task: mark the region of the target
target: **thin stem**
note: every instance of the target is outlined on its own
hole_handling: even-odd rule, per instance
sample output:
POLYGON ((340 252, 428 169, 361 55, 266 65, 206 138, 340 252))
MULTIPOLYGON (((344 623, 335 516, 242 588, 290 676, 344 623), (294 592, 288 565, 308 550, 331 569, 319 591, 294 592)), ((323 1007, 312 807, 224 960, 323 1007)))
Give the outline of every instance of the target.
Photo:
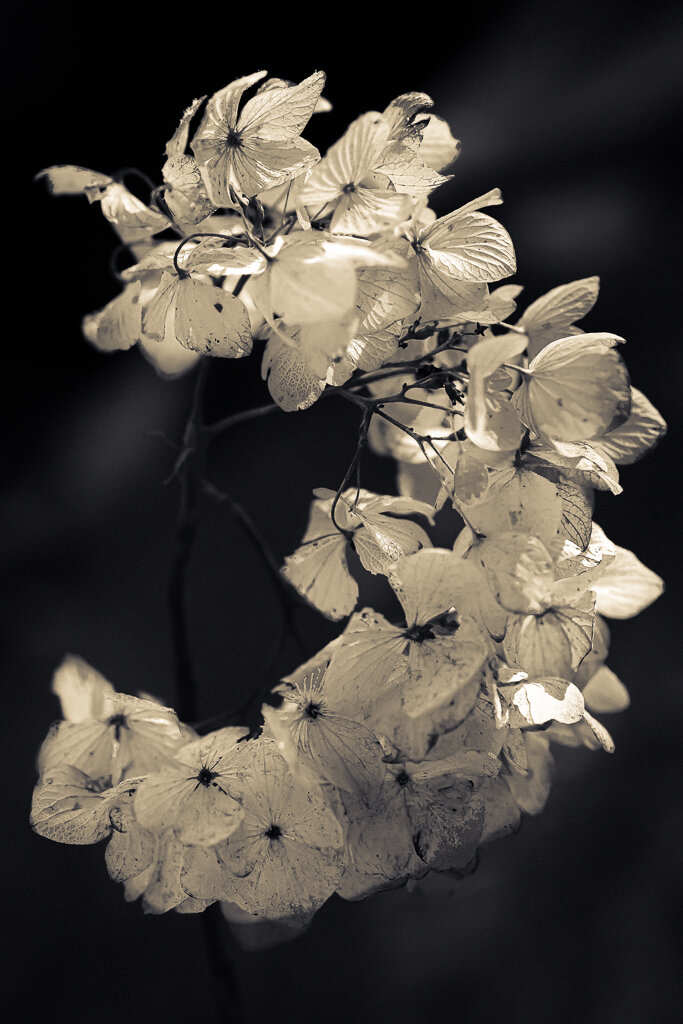
POLYGON ((432 437, 423 435, 423 441, 430 446, 435 455, 443 464, 450 473, 453 474, 453 469, 443 455, 436 446, 432 437))
POLYGON ((213 237, 221 240, 224 242, 235 242, 235 236, 229 236, 216 232, 195 232, 185 237, 184 237, 177 247, 173 256, 173 264, 175 272, 179 276, 186 272, 179 267, 178 259, 181 251, 186 244, 196 238, 213 237))
POLYGON ((530 378, 533 377, 533 372, 527 368, 522 367, 515 364, 507 363, 508 362, 500 364, 502 367, 516 373, 520 373, 522 375, 530 378))
MULTIPOLYGON (((436 355, 446 351, 454 351, 467 352, 466 348, 451 345, 450 340, 439 345, 413 360, 401 362, 388 362, 384 363, 381 369, 403 369, 418 366, 422 363, 430 361, 436 355)), ((400 340, 405 341, 415 340, 415 337, 409 335, 400 340)))
POLYGON ((406 404, 419 406, 436 410, 451 415, 454 413, 454 409, 441 406, 435 403, 407 397, 406 393, 402 393, 382 398, 375 400, 376 407, 380 407, 386 404, 406 404))
POLYGON ((309 218, 310 222, 313 223, 317 221, 321 216, 325 210, 328 205, 330 205, 329 201, 324 203, 322 207, 318 210, 316 214, 309 218))
MULTIPOLYGON (((415 441, 430 466, 434 469, 432 462, 427 452, 425 445, 429 444, 434 454, 445 466, 449 473, 453 474, 453 469, 443 455, 436 446, 433 439, 429 436, 419 434, 411 428, 403 424, 383 411, 381 408, 375 408, 375 413, 382 418, 386 420, 405 433, 415 441)), ((451 501, 465 523, 476 535, 476 531, 452 495, 451 501)), ((439 480, 443 483, 438 473, 434 470, 439 480)))
POLYGON ((250 232, 248 232, 248 237, 251 242, 258 251, 263 255, 267 262, 271 263, 273 262, 273 258, 267 251, 264 244, 260 241, 250 232))
POLYGON ((112 275, 119 284, 123 283, 122 277, 117 265, 119 258, 122 254, 127 252, 129 247, 126 243, 120 243, 111 251, 109 258, 109 270, 112 275))
POLYGON ((207 437, 211 439, 227 430, 246 422, 282 411, 278 405, 273 403, 235 413, 204 427, 203 430, 207 437))
MULTIPOLYGON (((462 348, 451 346, 442 346, 416 359, 403 362, 387 363, 380 369, 359 377, 351 381, 352 386, 363 386, 397 376, 406 376, 429 361, 436 354, 443 351, 468 351, 462 348)), ((438 374, 453 374, 456 372, 447 367, 439 367, 438 374)), ((414 386, 423 386, 425 381, 418 381, 414 386)))
POLYGON ((293 179, 289 181, 286 193, 282 211, 282 216, 280 222, 279 228, 282 229, 287 211, 287 207, 289 200, 293 183, 293 179))
MULTIPOLYGON (((434 453, 447 469, 449 473, 453 474, 453 469, 442 454, 437 448, 432 438, 425 435, 421 435, 384 412, 381 408, 375 408, 376 414, 389 422, 412 438, 418 445, 427 462, 432 468, 442 484, 441 478, 434 468, 424 445, 429 444, 434 453)), ((449 497, 454 507, 472 533, 477 537, 477 532, 452 492, 449 497)))
POLYGON ((148 204, 168 219, 169 223, 168 227, 174 231, 181 239, 185 239, 185 233, 176 222, 165 199, 165 193, 169 187, 165 183, 153 189, 148 204))
MULTIPOLYGON (((194 388, 191 406, 183 437, 183 445, 176 467, 181 487, 181 499, 175 546, 168 592, 176 670, 177 706, 180 719, 187 722, 197 719, 197 686, 192 664, 186 606, 187 572, 199 522, 199 508, 204 485, 204 466, 206 454, 206 440, 202 428, 202 409, 210 360, 201 358, 194 388)), ((233 965, 226 952, 221 926, 220 905, 216 903, 206 908, 201 915, 201 931, 206 956, 216 987, 216 1021, 235 1022, 241 1017, 242 999, 233 965)))
POLYGON ((346 386, 349 391, 353 388, 358 389, 365 387, 370 384, 400 376, 406 376, 411 374, 420 364, 417 360, 400 364, 401 369, 394 369, 375 371, 366 375, 351 380, 350 384, 346 386))
POLYGON ((515 333, 524 334, 528 333, 522 328, 502 321, 497 325, 515 333))
POLYGON ((188 566, 198 527, 205 452, 201 428, 202 406, 209 364, 208 359, 201 359, 197 374, 191 407, 184 433, 182 450, 176 465, 176 474, 179 478, 181 490, 179 514, 168 594, 175 662, 176 687, 178 695, 178 713, 181 720, 190 721, 197 717, 197 688, 192 664, 186 608, 186 587, 188 566))
POLYGON ((141 180, 152 192, 155 188, 154 182, 149 178, 149 176, 137 168, 133 167, 127 167, 120 169, 111 176, 116 181, 121 181, 127 177, 132 176, 136 177, 141 180))
POLYGON ((357 494, 360 490, 360 480, 359 469, 361 456, 367 441, 367 437, 369 426, 373 413, 373 403, 365 399, 361 399, 348 395, 347 397, 363 408, 363 416, 360 424, 358 441, 354 455, 348 467, 343 480, 334 497, 330 513, 331 520, 336 529, 349 540, 353 535, 353 531, 341 527, 336 519, 336 510, 345 488, 355 470, 357 471, 356 483, 357 487, 357 494))
POLYGON ((218 1024, 237 1024, 242 1015, 242 995, 233 964, 226 953, 224 934, 225 929, 219 902, 208 906, 200 916, 203 941, 212 976, 220 989, 220 993, 216 993, 216 1009, 215 1018, 218 1024))
POLYGON ((428 463, 431 463, 425 447, 425 438, 409 427, 385 412, 382 408, 377 407, 374 411, 380 417, 393 425, 413 439, 417 444, 428 463))
POLYGON ((238 280, 233 290, 232 294, 235 298, 238 296, 248 281, 250 276, 249 274, 243 274, 238 280))
POLYGON ((232 513, 242 526, 262 560, 274 584, 281 608, 283 623, 286 628, 296 643, 302 656, 306 656, 306 645, 298 632, 292 619, 292 602, 295 594, 280 572, 280 566, 264 537, 249 514, 244 507, 227 493, 211 488, 211 494, 219 500, 226 502, 232 513))

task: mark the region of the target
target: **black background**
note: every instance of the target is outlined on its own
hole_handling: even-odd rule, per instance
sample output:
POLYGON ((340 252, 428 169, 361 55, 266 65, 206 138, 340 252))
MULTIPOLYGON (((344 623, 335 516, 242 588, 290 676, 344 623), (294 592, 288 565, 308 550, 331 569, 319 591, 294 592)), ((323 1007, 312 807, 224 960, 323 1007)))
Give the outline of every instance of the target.
MULTIPOLYGON (((485 850, 479 871, 463 882, 455 900, 437 905, 405 892, 378 895, 357 905, 332 899, 298 941, 261 953, 245 953, 226 937, 245 1003, 226 1020, 319 1022, 566 1021, 622 1023, 672 1021, 681 1003, 677 906, 681 891, 681 771, 679 465, 681 350, 679 167, 674 148, 683 105, 683 23, 674 3, 633 11, 620 3, 551 5, 526 1, 514 5, 370 10, 368 5, 282 6, 273 10, 250 5, 13 4, 6 44, 4 232, 4 336, 3 677, 4 962, 12 1021, 211 1021, 219 993, 206 966, 199 920, 174 914, 146 919, 107 878, 101 849, 59 846, 33 835, 27 821, 37 748, 58 708, 48 689, 52 672, 67 650, 83 655, 125 692, 145 690, 174 701, 165 592, 178 497, 176 484, 163 485, 175 455, 151 430, 179 436, 193 381, 162 382, 136 351, 104 357, 80 339, 80 317, 111 299, 117 289, 106 268, 113 237, 96 209, 79 199, 51 199, 29 180, 42 166, 69 161, 109 172, 132 163, 158 179, 163 147, 190 99, 260 67, 292 80, 324 68, 334 112, 313 119, 305 135, 323 150, 355 116, 413 88, 428 91, 464 146, 453 180, 434 199, 441 214, 498 185, 506 201, 496 214, 513 236, 526 302, 558 284, 595 273, 602 278, 601 297, 585 326, 623 335, 630 374, 670 422, 670 437, 645 461, 622 472, 623 496, 599 496, 597 518, 609 535, 667 578, 667 595, 636 620, 614 624, 610 664, 633 693, 631 709, 608 723, 618 744, 615 756, 559 749, 557 780, 546 810, 512 838, 485 850)), ((224 507, 206 503, 188 594, 203 718, 240 703, 259 681, 280 627, 278 605, 261 563, 224 507)), ((281 414, 222 437, 212 449, 211 478, 247 506, 279 559, 294 549, 303 529, 312 487, 337 487, 354 447, 355 415, 331 401, 295 417, 281 414)), ((212 367, 207 412, 213 418, 267 400, 256 358, 212 367)), ((296 613, 313 651, 334 634, 334 628, 303 609, 296 613)), ((368 459, 365 486, 392 489, 390 463, 368 459)), ((287 647, 281 669, 292 668, 297 652, 287 647)))

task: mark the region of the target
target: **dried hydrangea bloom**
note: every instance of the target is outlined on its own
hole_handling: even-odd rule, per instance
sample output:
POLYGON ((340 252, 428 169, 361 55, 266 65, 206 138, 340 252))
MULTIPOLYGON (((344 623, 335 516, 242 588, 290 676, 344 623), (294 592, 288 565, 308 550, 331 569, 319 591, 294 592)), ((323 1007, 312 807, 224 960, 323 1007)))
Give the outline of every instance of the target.
POLYGON ((396 730, 409 742, 411 755, 424 754, 430 733, 434 730, 434 715, 443 717, 453 727, 466 716, 475 701, 481 680, 480 670, 488 649, 488 642, 474 616, 460 608, 469 604, 465 596, 472 579, 467 565, 450 552, 438 549, 425 549, 401 560, 388 578, 404 609, 406 626, 393 625, 381 616, 368 610, 352 618, 339 648, 332 657, 327 677, 327 692, 349 715, 362 708, 366 722, 377 731, 394 734, 394 742, 398 742, 396 730), (416 731, 412 737, 401 730, 400 724, 412 720, 416 731))
POLYGON ((307 913, 322 905, 335 889, 345 868, 342 832, 320 789, 303 787, 295 781, 273 740, 263 737, 245 744, 243 752, 245 773, 239 790, 244 816, 239 828, 223 843, 204 853, 194 852, 183 879, 186 890, 199 897, 228 899, 249 913, 277 919, 307 913))
POLYGON ((51 768, 72 765, 93 778, 111 777, 115 784, 127 775, 137 775, 167 761, 186 738, 174 711, 155 702, 117 693, 107 681, 81 659, 68 656, 56 672, 53 688, 60 697, 66 720, 54 724, 39 753, 39 769, 42 773, 51 768))
POLYGON ((418 514, 432 521, 433 509, 425 503, 406 498, 378 495, 364 489, 344 491, 336 502, 334 492, 319 488, 315 492, 317 499, 312 503, 308 526, 298 549, 286 558, 282 573, 303 597, 329 618, 337 620, 350 614, 357 602, 358 587, 348 568, 347 553, 349 547, 356 551, 364 568, 371 573, 388 574, 398 561, 422 547, 431 547, 429 536, 421 526, 401 517, 418 514), (334 503, 336 525, 331 520, 334 503))
POLYGON ((473 857, 481 836, 485 819, 484 803, 477 797, 475 780, 496 776, 499 766, 494 757, 471 750, 448 759, 417 764, 406 762, 389 765, 385 786, 377 804, 369 809, 346 795, 342 800, 348 818, 347 830, 350 864, 337 891, 346 899, 359 899, 373 891, 402 884, 410 877, 421 877, 430 867, 437 870, 464 865, 473 857))
POLYGON ((277 709, 263 706, 263 713, 267 726, 294 776, 304 782, 316 784, 328 782, 342 790, 356 795, 367 804, 373 803, 382 787, 386 773, 385 751, 376 736, 365 725, 337 712, 325 695, 325 667, 318 667, 287 687, 282 687, 282 705, 277 709))
POLYGON ((134 800, 135 817, 143 828, 158 831, 173 830, 181 843, 204 846, 213 846, 234 832, 242 819, 242 807, 232 792, 240 777, 240 756, 239 741, 247 736, 248 730, 229 727, 209 734, 177 750, 172 760, 147 776, 139 785, 134 800))
POLYGON ((234 202, 231 188, 249 197, 279 185, 302 173, 319 160, 319 153, 312 145, 299 137, 314 110, 325 82, 325 74, 317 72, 297 85, 269 88, 267 83, 239 109, 244 92, 267 76, 264 70, 232 82, 209 99, 202 121, 191 144, 211 200, 218 206, 230 206, 234 202))
MULTIPOLYGON (((64 716, 42 746, 31 818, 35 830, 60 842, 90 844, 109 836, 105 857, 109 873, 148 913, 199 913, 217 899, 248 948, 262 948, 302 930, 333 891, 349 899, 420 880, 442 894, 475 863, 478 846, 515 831, 523 813, 537 814, 547 801, 552 773, 551 743, 612 751, 612 737, 596 717, 628 706, 628 691, 606 664, 610 634, 602 617, 630 618, 660 595, 663 582, 631 553, 612 543, 592 520, 594 489, 620 494, 619 466, 638 460, 667 429, 658 411, 630 383, 613 334, 584 334, 577 325, 597 301, 599 282, 595 276, 561 285, 529 304, 513 325, 521 285, 491 286, 516 270, 515 250, 505 228, 481 210, 502 202, 498 188, 439 218, 427 201, 460 147, 424 93, 411 92, 357 119, 323 157, 300 135, 314 111, 321 109, 322 72, 295 85, 257 71, 188 106, 167 146, 160 186, 151 186, 148 206, 118 179, 79 167, 53 167, 42 173, 52 191, 98 201, 135 262, 120 272, 123 292, 82 323, 87 340, 105 352, 139 346, 163 376, 180 375, 202 357, 247 357, 256 339, 265 342, 260 369, 274 403, 287 412, 303 410, 334 389, 362 410, 358 450, 338 491, 317 490, 303 542, 285 561, 281 575, 327 618, 338 621, 356 609, 359 572, 387 578, 406 621, 391 621, 369 608, 352 615, 344 631, 275 686, 280 707, 263 706, 264 725, 257 739, 232 726, 199 738, 155 700, 122 695, 80 659, 68 658, 54 677, 64 716), (361 487, 361 455, 365 444, 396 461, 399 497, 376 494, 361 487), (432 547, 428 531, 437 513, 453 527, 453 549, 432 547), (152 240, 169 227, 179 240, 152 240)), ((224 421, 206 431, 187 429, 179 471, 224 421)))
POLYGON ((50 767, 44 772, 34 790, 31 814, 31 825, 38 834, 58 842, 79 845, 96 843, 111 832, 110 810, 117 797, 117 789, 111 785, 111 776, 93 778, 72 765, 50 767))

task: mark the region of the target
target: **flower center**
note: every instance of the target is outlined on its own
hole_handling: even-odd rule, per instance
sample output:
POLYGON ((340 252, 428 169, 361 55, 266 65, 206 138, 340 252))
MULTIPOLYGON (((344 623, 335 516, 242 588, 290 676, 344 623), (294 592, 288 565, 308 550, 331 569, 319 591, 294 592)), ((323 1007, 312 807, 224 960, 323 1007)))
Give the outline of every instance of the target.
POLYGON ((196 778, 199 784, 208 787, 211 783, 219 774, 205 766, 200 769, 200 770, 196 778))
POLYGON ((89 778, 84 787, 90 792, 98 794, 103 792, 108 789, 112 788, 112 778, 110 774, 109 776, 102 776, 98 778, 89 778))
POLYGON ((342 190, 344 194, 350 194, 356 192, 356 185, 352 182, 345 185, 342 190))
POLYGON ((120 740, 121 729, 128 728, 128 725, 125 716, 122 714, 117 714, 110 717, 107 723, 108 726, 114 728, 114 737, 117 742, 120 740))
POLYGON ((405 634, 404 634, 406 638, 416 643, 421 643, 425 640, 430 639, 434 639, 435 635, 432 630, 430 623, 422 625, 416 625, 407 630, 405 634))
POLYGON ((276 840, 280 838, 282 834, 280 826, 276 824, 271 823, 270 827, 266 830, 265 835, 269 840, 276 840))
POLYGON ((232 149, 236 149, 242 146, 241 134, 233 129, 229 129, 225 142, 226 147, 232 149))
POLYGON ((320 713, 321 704, 310 702, 304 709, 305 714, 312 719, 314 719, 318 717, 320 713))

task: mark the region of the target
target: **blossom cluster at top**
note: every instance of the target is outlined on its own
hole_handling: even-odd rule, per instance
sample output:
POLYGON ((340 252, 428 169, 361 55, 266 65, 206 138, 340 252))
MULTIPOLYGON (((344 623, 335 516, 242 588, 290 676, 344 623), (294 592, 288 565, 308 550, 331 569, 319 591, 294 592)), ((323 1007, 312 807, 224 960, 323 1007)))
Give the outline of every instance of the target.
POLYGON ((350 899, 470 866, 480 845, 516 829, 521 813, 541 810, 550 786, 551 742, 613 750, 610 734, 595 717, 627 707, 627 689, 605 664, 610 637, 605 619, 634 616, 660 595, 663 582, 631 553, 611 542, 592 518, 594 489, 620 494, 618 466, 638 460, 667 429, 658 411, 630 382, 615 334, 583 332, 577 325, 598 299, 597 277, 560 285, 516 314, 520 285, 493 285, 516 272, 513 243, 498 221, 482 211, 503 201, 497 188, 438 219, 427 203, 461 148, 425 94, 410 93, 356 119, 323 157, 300 135, 314 111, 326 109, 321 72, 294 86, 259 71, 191 104, 167 146, 162 181, 145 205, 116 177, 76 167, 53 167, 42 173, 55 194, 85 193, 112 223, 135 262, 119 273, 124 289, 103 309, 85 318, 84 334, 106 351, 139 345, 161 374, 174 377, 203 356, 240 358, 263 342, 262 371, 273 400, 285 411, 302 410, 335 393, 360 408, 361 421, 357 454, 337 491, 317 488, 303 540, 281 569, 285 581, 330 620, 348 620, 339 636, 275 686, 280 706, 265 704, 258 734, 234 724, 201 736, 159 702, 121 694, 79 658, 67 658, 54 678, 64 714, 41 748, 31 822, 39 833, 61 842, 91 843, 110 836, 105 855, 110 874, 151 912, 195 912, 220 899, 232 919, 305 923, 333 892, 350 899), (396 460, 398 495, 375 494, 360 486, 364 446, 396 460), (396 622, 357 604, 361 572, 384 576, 402 608, 396 622), (453 525, 453 548, 433 548, 429 533, 437 511, 453 525))

